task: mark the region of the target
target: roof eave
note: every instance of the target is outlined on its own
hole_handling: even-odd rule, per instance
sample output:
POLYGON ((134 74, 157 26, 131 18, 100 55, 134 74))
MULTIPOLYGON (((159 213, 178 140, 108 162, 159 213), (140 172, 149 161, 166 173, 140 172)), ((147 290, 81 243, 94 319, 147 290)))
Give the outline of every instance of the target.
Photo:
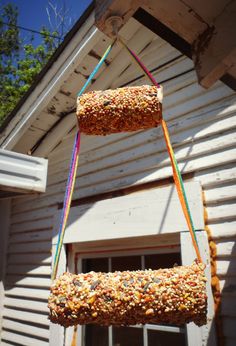
POLYGON ((69 59, 72 54, 75 59, 75 54, 79 55, 79 50, 82 56, 84 51, 87 50, 90 45, 85 46, 84 41, 88 42, 92 35, 94 40, 94 32, 98 33, 98 30, 93 27, 94 21, 94 15, 93 11, 94 7, 94 3, 93 1, 77 22, 65 37, 65 38, 61 44, 38 75, 32 85, 0 127, 0 148, 11 150, 24 133, 35 117, 37 99, 41 97, 47 85, 48 85, 54 81, 53 88, 50 88, 50 95, 52 95, 54 90, 58 87, 58 83, 56 83, 56 75, 60 74, 60 79, 69 69, 69 60, 67 63, 67 67, 66 71, 61 71, 68 58, 72 64, 74 59, 69 59), (53 79, 52 70, 54 75, 53 79))

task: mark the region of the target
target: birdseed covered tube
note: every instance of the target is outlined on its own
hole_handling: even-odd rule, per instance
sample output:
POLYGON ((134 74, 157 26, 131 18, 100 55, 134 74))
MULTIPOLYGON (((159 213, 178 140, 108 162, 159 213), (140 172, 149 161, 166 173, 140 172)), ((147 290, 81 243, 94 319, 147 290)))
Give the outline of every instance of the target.
POLYGON ((92 91, 84 94, 77 99, 77 114, 80 131, 88 135, 106 135, 114 133, 134 131, 156 127, 159 125, 162 114, 162 109, 161 105, 163 97, 163 92, 162 87, 143 85, 145 86, 126 87, 101 91, 92 91))
POLYGON ((95 324, 107 326, 112 325, 130 325, 152 323, 156 323, 180 325, 185 323, 192 322, 199 326, 206 324, 207 306, 206 283, 206 278, 204 274, 204 264, 195 262, 189 266, 180 266, 169 269, 150 270, 138 271, 128 271, 103 273, 99 272, 92 272, 77 275, 69 273, 65 273, 53 282, 49 298, 48 305, 50 312, 50 319, 53 323, 57 323, 66 327, 79 324, 95 324))

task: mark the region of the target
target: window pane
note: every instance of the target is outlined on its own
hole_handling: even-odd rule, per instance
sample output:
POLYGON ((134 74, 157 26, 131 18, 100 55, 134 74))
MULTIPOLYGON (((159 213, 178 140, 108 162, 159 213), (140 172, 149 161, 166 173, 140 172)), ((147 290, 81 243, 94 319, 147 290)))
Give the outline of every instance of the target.
MULTIPOLYGON (((85 327, 84 325, 85 331, 85 345, 88 346, 108 346, 108 327, 99 326, 95 325, 86 325, 85 327)), ((93 258, 91 259, 84 259, 82 262, 82 272, 97 271, 108 272, 108 259, 106 258, 93 258)))
POLYGON ((143 346, 143 328, 122 327, 121 327, 113 327, 113 346, 143 346))
POLYGON ((167 253, 169 254, 164 254, 146 255, 145 258, 145 268, 148 269, 152 269, 169 268, 176 264, 181 265, 181 260, 180 253, 167 253))
POLYGON ((117 271, 136 270, 141 269, 141 256, 127 256, 123 257, 113 257, 112 260, 112 271, 117 271))
MULTIPOLYGON (((85 346, 109 346, 109 338, 113 346, 143 346, 144 344, 143 328, 127 327, 112 327, 112 333, 109 334, 109 328, 95 325, 88 325, 83 327, 84 333, 84 338, 85 346)), ((147 346, 164 346, 173 344, 176 346, 186 346, 185 337, 185 333, 176 333, 166 332, 148 329, 147 333, 148 341, 147 346)), ((144 263, 146 269, 155 269, 171 267, 176 264, 181 265, 181 258, 179 253, 169 253, 167 254, 162 254, 144 255, 144 263)), ((135 256, 111 257, 111 271, 140 270, 142 267, 142 256, 138 255, 135 256)), ((99 258, 82 259, 82 272, 96 271, 109 272, 109 259, 105 257, 99 258)))
POLYGON ((104 327, 95 325, 86 325, 85 328, 85 345, 88 346, 108 346, 108 327, 104 327))
POLYGON ((186 346, 185 335, 184 333, 177 333, 158 331, 152 330, 148 330, 148 346, 165 346, 169 345, 180 346, 186 346))
POLYGON ((108 272, 108 259, 106 258, 94 258, 90 259, 83 259, 82 262, 82 272, 84 273, 92 271, 101 272, 108 272))

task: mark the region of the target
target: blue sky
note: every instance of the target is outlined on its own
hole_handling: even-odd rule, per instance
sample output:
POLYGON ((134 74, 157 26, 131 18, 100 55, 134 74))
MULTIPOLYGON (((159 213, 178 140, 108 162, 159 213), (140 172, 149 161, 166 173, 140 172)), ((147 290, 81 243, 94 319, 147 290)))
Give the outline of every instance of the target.
MULTIPOLYGON (((71 19, 72 24, 78 20, 88 6, 93 0, 0 0, 1 6, 8 3, 13 3, 18 7, 19 13, 18 25, 19 25, 36 30, 39 30, 43 26, 50 28, 50 25, 46 9, 47 7, 51 13, 51 18, 52 26, 56 27, 55 26, 55 15, 52 14, 53 12, 49 3, 50 2, 55 7, 56 5, 58 11, 63 8, 63 1, 65 4, 65 6, 68 11, 65 24, 67 29, 71 27, 70 22, 71 19)), ((22 30, 21 35, 27 39, 30 35, 30 34, 22 30)), ((39 43, 39 38, 35 33, 35 44, 39 43)))

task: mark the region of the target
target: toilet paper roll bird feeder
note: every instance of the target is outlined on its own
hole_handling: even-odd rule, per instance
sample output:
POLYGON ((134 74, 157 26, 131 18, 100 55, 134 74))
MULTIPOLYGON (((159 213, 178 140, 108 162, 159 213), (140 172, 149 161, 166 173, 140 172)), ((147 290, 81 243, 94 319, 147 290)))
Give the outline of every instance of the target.
POLYGON ((175 267, 167 269, 136 271, 108 272, 110 273, 92 272, 77 275, 69 273, 65 273, 55 281, 51 287, 51 293, 49 300, 50 318, 52 322, 57 323, 65 327, 74 325, 95 324, 108 326, 113 325, 119 326, 152 323, 156 323, 182 325, 189 322, 193 322, 197 325, 200 326, 206 323, 207 302, 206 287, 206 279, 204 273, 204 264, 194 263, 192 265, 175 267))
POLYGON ((146 85, 142 86, 126 87, 101 91, 92 91, 78 97, 77 102, 77 113, 79 128, 81 132, 87 135, 107 135, 115 133, 137 131, 157 127, 160 123, 161 119, 163 92, 161 87, 146 85))
POLYGON ((83 94, 83 92, 105 59, 111 48, 112 44, 107 50, 79 93, 77 103, 77 115, 79 128, 74 145, 71 162, 58 238, 58 244, 54 260, 51 290, 48 303, 50 321, 66 327, 78 324, 118 325, 129 325, 151 323, 157 323, 181 325, 185 323, 192 322, 199 326, 206 324, 207 308, 206 279, 204 272, 205 266, 202 262, 182 180, 170 141, 167 127, 162 117, 162 109, 163 91, 135 54, 126 47, 129 52, 142 68, 154 85, 133 86, 101 91, 93 91, 83 94), (137 131, 156 127, 161 125, 172 166, 174 179, 181 204, 190 232, 197 259, 192 265, 175 267, 167 269, 105 273, 95 272, 77 274, 65 273, 56 279, 59 258, 64 236, 66 223, 76 175, 80 144, 80 132, 89 135, 108 135, 123 132, 137 131))

